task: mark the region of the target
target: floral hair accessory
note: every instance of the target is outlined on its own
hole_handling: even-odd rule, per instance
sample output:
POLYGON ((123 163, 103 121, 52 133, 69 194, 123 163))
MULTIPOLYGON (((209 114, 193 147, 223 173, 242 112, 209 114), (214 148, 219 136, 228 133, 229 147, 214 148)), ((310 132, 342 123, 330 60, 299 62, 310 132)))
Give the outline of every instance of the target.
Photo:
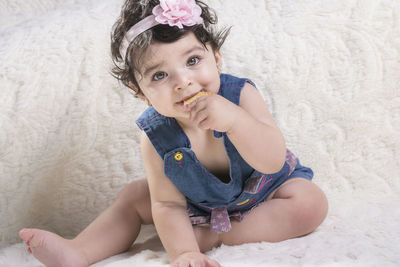
POLYGON ((122 58, 125 60, 127 49, 132 40, 145 31, 159 24, 167 24, 172 27, 176 26, 181 29, 185 26, 191 26, 199 24, 203 24, 203 20, 201 16, 202 11, 199 5, 196 4, 195 0, 160 0, 160 4, 154 7, 152 11, 153 14, 146 17, 131 27, 125 35, 121 43, 119 51, 122 58))
POLYGON ((202 12, 201 8, 196 4, 194 0, 160 0, 160 4, 155 7, 152 12, 155 16, 155 20, 162 24, 169 24, 169 26, 176 26, 182 29, 184 24, 186 26, 191 26, 203 23, 203 19, 200 16, 202 12))

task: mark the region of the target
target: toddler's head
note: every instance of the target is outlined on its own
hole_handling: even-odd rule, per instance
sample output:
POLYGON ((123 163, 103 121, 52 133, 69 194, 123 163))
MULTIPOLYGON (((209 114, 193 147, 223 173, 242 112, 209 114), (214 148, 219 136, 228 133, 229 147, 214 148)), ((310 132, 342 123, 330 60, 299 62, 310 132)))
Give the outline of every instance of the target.
POLYGON ((177 41, 191 31, 195 35, 197 40, 205 46, 209 44, 214 51, 218 51, 222 45, 230 30, 215 31, 212 26, 218 21, 215 12, 208 7, 205 3, 197 0, 126 0, 122 8, 120 16, 114 25, 111 36, 111 44, 112 58, 115 65, 112 71, 113 75, 126 86, 134 90, 136 95, 141 95, 142 93, 138 82, 141 78, 141 70, 144 63, 143 58, 147 49, 155 42, 164 43, 169 43, 177 41))

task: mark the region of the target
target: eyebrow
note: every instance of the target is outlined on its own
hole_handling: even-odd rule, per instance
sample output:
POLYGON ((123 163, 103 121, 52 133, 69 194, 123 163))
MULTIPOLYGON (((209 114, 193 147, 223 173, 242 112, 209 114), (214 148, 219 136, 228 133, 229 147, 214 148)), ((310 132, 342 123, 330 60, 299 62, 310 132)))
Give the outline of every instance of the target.
POLYGON ((145 69, 143 76, 146 77, 149 73, 153 72, 153 70, 157 69, 163 64, 159 63, 161 64, 157 64, 149 67, 145 69))
MULTIPOLYGON (((182 57, 186 56, 194 52, 200 50, 198 51, 203 51, 206 49, 203 46, 197 45, 189 49, 181 54, 182 57)), ((143 71, 143 76, 147 76, 148 74, 152 72, 156 69, 160 68, 160 66, 164 63, 162 62, 156 64, 145 68, 144 73, 143 71)))

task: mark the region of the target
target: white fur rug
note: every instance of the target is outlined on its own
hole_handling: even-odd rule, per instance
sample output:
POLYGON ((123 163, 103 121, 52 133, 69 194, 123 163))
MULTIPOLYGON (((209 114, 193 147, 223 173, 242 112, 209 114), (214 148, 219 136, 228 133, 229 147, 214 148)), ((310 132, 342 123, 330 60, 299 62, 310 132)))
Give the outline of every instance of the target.
MULTIPOLYGON (((249 244, 233 247, 223 246, 208 253, 225 266, 400 266, 400 2, 396 0, 265 0, 212 0, 212 4, 218 12, 222 25, 233 25, 232 32, 223 48, 225 72, 253 79, 265 96, 270 108, 285 136, 289 147, 299 156, 304 164, 312 166, 316 174, 314 181, 325 190, 330 202, 330 210, 326 221, 313 233, 305 237, 274 244, 269 243, 249 244)), ((139 132, 133 121, 146 108, 110 76, 109 33, 122 1, 100 0, 0 0, 0 267, 42 265, 26 252, 17 235, 19 229, 25 227, 41 227, 67 237, 75 236, 107 206, 126 183, 144 176, 139 149, 139 132)), ((168 266, 168 258, 151 226, 144 231, 138 243, 128 252, 103 261, 93 266, 168 266)))

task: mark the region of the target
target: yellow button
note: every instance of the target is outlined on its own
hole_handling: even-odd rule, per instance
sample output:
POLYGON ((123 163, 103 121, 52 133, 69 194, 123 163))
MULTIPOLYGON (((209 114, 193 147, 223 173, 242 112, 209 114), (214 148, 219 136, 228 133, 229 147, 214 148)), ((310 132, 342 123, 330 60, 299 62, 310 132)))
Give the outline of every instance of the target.
POLYGON ((180 152, 176 152, 174 155, 175 160, 179 161, 183 159, 183 154, 180 152))

